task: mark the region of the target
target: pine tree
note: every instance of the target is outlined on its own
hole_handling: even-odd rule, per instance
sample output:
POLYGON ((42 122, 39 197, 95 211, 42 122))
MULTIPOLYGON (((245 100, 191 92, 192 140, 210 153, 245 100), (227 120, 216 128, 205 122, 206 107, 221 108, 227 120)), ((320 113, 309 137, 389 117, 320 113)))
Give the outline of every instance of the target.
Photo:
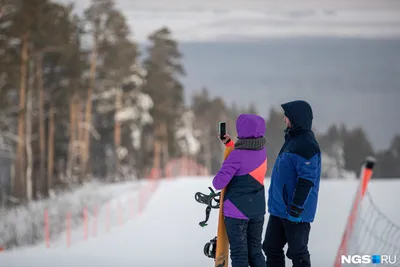
POLYGON ((285 127, 284 118, 283 112, 280 112, 272 108, 269 113, 268 120, 266 120, 266 128, 267 146, 268 168, 267 173, 269 176, 272 172, 273 166, 281 148, 284 142, 284 131, 285 127))
MULTIPOLYGON (((56 73, 55 69, 60 70, 58 62, 61 57, 61 50, 65 50, 64 44, 69 42, 65 34, 65 30, 68 24, 68 14, 71 8, 44 0, 34 0, 32 1, 21 1, 10 21, 12 21, 6 29, 4 33, 9 43, 6 47, 9 61, 19 64, 18 70, 14 67, 18 64, 11 64, 9 71, 8 89, 12 91, 18 89, 18 119, 16 159, 15 170, 14 195, 21 199, 35 198, 42 182, 42 176, 35 173, 34 168, 38 161, 33 159, 38 149, 32 137, 38 130, 35 122, 39 122, 35 115, 37 107, 35 99, 39 98, 40 128, 42 134, 43 124, 43 98, 43 87, 47 86, 46 81, 56 78, 51 76, 56 73), (41 72, 45 64, 50 61, 53 63, 48 80, 44 78, 41 72)), ((40 161, 43 165, 43 150, 40 161)), ((45 140, 41 133, 39 139, 45 140)))
POLYGON ((250 103, 246 111, 246 113, 250 114, 254 114, 257 115, 258 113, 258 111, 255 104, 254 103, 250 103))
POLYGON ((162 28, 152 33, 149 37, 150 45, 147 49, 148 55, 144 62, 144 67, 146 71, 146 83, 144 87, 144 93, 148 94, 154 100, 154 105, 151 114, 154 119, 154 144, 153 161, 156 168, 160 168, 160 154, 159 150, 162 150, 163 157, 166 161, 170 156, 174 156, 179 154, 176 144, 176 132, 179 120, 184 108, 184 103, 183 86, 179 79, 186 74, 181 62, 182 55, 178 47, 178 43, 172 38, 172 34, 168 28, 162 28))
POLYGON ((116 114, 116 119, 122 124, 121 131, 121 142, 122 146, 120 150, 121 162, 120 166, 122 175, 129 176, 143 177, 146 175, 145 170, 141 164, 144 160, 142 150, 145 150, 142 140, 142 134, 144 127, 152 125, 153 119, 150 114, 150 111, 153 106, 153 102, 149 95, 143 93, 142 88, 145 82, 144 78, 145 72, 139 65, 135 65, 134 68, 135 74, 131 76, 129 80, 122 86, 122 97, 121 108, 116 114))
MULTIPOLYGON (((116 115, 122 107, 122 87, 124 83, 133 73, 132 68, 136 62, 138 54, 136 45, 129 38, 130 30, 125 19, 120 10, 116 9, 114 1, 110 0, 93 0, 91 5, 85 12, 85 17, 88 24, 90 33, 92 37, 92 47, 90 63, 90 73, 89 84, 86 97, 86 103, 84 141, 85 146, 83 162, 86 172, 89 172, 89 154, 90 142, 89 133, 92 126, 92 105, 93 99, 97 99, 96 106, 96 110, 102 114, 110 123, 103 123, 103 119, 97 117, 96 119, 102 127, 98 130, 102 138, 102 143, 109 142, 113 149, 115 162, 115 168, 113 172, 115 178, 119 168, 118 151, 122 149, 121 144, 121 123, 115 119, 116 115)), ((97 152, 104 156, 103 158, 107 160, 105 150, 93 148, 97 152)))
POLYGON ((353 174, 353 173, 345 170, 344 146, 342 134, 336 125, 331 125, 325 134, 316 135, 322 152, 322 172, 321 177, 326 178, 346 178, 353 174))
POLYGON ((95 166, 110 166, 106 170, 100 169, 96 174, 115 177, 116 165, 121 172, 126 173, 125 166, 136 168, 142 156, 137 152, 142 149, 141 135, 144 126, 152 123, 152 118, 148 112, 153 103, 151 98, 141 90, 145 82, 143 70, 138 64, 138 51, 135 43, 130 40, 130 30, 125 18, 111 0, 94 0, 82 17, 72 14, 73 6, 52 2, 48 0, 16 1, 4 1, 15 7, 13 13, 0 17, 0 146, 1 154, 8 153, 9 159, 0 158, 0 164, 4 172, 12 173, 13 168, 16 174, 7 182, 0 181, 1 195, 15 195, 17 202, 51 195, 53 190, 61 189, 73 182, 83 182, 85 177, 91 177, 91 162, 96 162, 95 166), (117 157, 126 150, 130 153, 123 158, 117 157), (83 40, 92 40, 88 45, 82 45, 83 40), (4 186, 12 186, 12 190, 6 190, 4 186), (107 150, 112 152, 110 156, 106 156, 107 150), (133 81, 134 86, 125 86, 133 81))
POLYGON ((205 88, 204 88, 193 96, 191 108, 195 116, 196 120, 195 128, 199 133, 199 137, 201 145, 197 160, 207 168, 211 173, 215 173, 220 167, 222 163, 222 155, 223 149, 221 149, 221 142, 218 138, 218 123, 222 121, 227 122, 227 131, 234 139, 236 128, 235 124, 236 118, 232 118, 232 113, 221 97, 211 98, 209 91, 205 88))
POLYGON ((345 169, 351 171, 355 172, 358 178, 360 171, 360 167, 367 156, 374 156, 375 154, 371 144, 362 128, 357 128, 353 130, 348 131, 343 125, 342 128, 342 132, 344 155, 345 165, 345 169))
POLYGON ((374 176, 378 178, 400 178, 400 135, 396 135, 392 140, 389 148, 385 150, 378 153, 376 157, 377 159, 375 174, 374 176))

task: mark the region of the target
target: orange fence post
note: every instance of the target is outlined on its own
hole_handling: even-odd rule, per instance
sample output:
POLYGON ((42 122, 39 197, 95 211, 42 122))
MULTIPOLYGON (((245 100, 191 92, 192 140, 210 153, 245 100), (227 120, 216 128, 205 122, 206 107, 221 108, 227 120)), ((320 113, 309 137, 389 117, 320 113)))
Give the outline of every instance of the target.
POLYGON ((106 232, 109 232, 110 228, 110 202, 107 203, 106 218, 106 232))
POLYGON ((84 228, 84 240, 87 240, 88 238, 88 214, 87 207, 85 207, 83 211, 84 228))
POLYGON ((120 226, 123 224, 123 219, 122 210, 121 203, 122 202, 118 201, 117 210, 118 221, 120 226))
POLYGON ((71 243, 71 224, 70 226, 71 220, 71 214, 69 211, 66 216, 66 241, 67 247, 70 247, 71 243))
POLYGON ((44 214, 44 226, 45 238, 46 248, 49 248, 50 246, 50 232, 48 211, 49 210, 45 209, 44 214))
POLYGON ((96 205, 93 212, 93 236, 96 236, 97 234, 97 227, 98 221, 97 216, 98 210, 96 205))
POLYGON ((353 231, 354 224, 357 218, 358 208, 364 196, 369 182, 373 174, 373 170, 375 161, 373 158, 368 157, 365 164, 362 169, 360 176, 360 182, 359 187, 357 190, 355 198, 353 202, 352 208, 342 238, 334 263, 334 267, 341 267, 341 255, 347 254, 347 247, 349 239, 353 231))
POLYGON ((130 216, 131 219, 135 218, 134 217, 134 202, 132 196, 129 200, 130 216))

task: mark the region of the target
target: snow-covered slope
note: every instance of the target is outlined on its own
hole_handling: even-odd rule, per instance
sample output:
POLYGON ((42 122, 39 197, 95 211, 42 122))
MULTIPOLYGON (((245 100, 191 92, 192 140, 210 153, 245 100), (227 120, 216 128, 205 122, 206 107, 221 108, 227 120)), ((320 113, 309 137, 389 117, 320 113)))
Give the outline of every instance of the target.
MULTIPOLYGON (((46 267, 55 266, 59 267, 82 266, 104 267, 108 266, 129 267, 135 266, 142 267, 170 266, 179 267, 189 266, 196 267, 212 266, 212 260, 207 258, 203 254, 203 245, 215 236, 217 211, 213 211, 209 226, 202 229, 198 224, 204 217, 205 206, 194 202, 194 192, 201 191, 206 192, 211 181, 209 177, 198 178, 186 177, 175 180, 162 181, 143 214, 135 219, 118 228, 113 228, 111 232, 76 244, 68 249, 62 247, 47 249, 43 246, 0 254, 1 266, 14 267, 30 267, 35 266, 46 267)), ((310 246, 313 266, 331 266, 341 237, 357 185, 357 181, 341 181, 333 179, 323 181, 320 190, 320 201, 316 220, 313 224, 310 239, 310 246)), ((393 212, 398 207, 400 180, 385 181, 373 180, 370 184, 369 189, 377 206, 393 221, 400 223, 400 217, 398 212, 393 212)), ((266 180, 266 187, 270 183, 266 180)))

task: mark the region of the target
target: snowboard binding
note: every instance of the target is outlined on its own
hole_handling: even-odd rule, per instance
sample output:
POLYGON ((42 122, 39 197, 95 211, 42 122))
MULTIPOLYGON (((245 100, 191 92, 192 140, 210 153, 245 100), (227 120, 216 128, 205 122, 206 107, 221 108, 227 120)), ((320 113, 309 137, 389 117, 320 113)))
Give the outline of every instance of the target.
POLYGON ((204 254, 209 258, 213 258, 214 260, 216 256, 217 238, 216 236, 214 239, 210 240, 210 242, 206 243, 204 247, 204 254))
POLYGON ((205 204, 207 205, 206 212, 206 218, 205 220, 200 222, 199 224, 202 228, 203 227, 207 226, 207 222, 208 222, 211 210, 212 209, 219 209, 220 205, 220 192, 216 193, 210 186, 209 189, 212 192, 208 195, 198 192, 195 195, 195 199, 198 203, 205 204))
POLYGON ((220 192, 216 193, 211 187, 208 187, 211 192, 209 195, 204 194, 200 192, 195 193, 195 197, 196 201, 202 204, 207 204, 205 205, 212 207, 210 208, 218 209, 220 206, 220 192), (216 204, 212 205, 214 200, 216 204))
MULTIPOLYGON (((207 195, 198 191, 195 195, 195 199, 198 203, 205 204, 207 205, 206 212, 206 218, 205 220, 200 222, 199 224, 202 228, 203 227, 207 226, 207 223, 209 219, 210 213, 212 209, 219 209, 220 207, 220 202, 221 192, 216 192, 210 187, 209 186, 210 194, 207 195)), ((204 249, 204 253, 206 257, 215 259, 216 257, 217 239, 217 237, 215 237, 207 243, 205 244, 204 249)))

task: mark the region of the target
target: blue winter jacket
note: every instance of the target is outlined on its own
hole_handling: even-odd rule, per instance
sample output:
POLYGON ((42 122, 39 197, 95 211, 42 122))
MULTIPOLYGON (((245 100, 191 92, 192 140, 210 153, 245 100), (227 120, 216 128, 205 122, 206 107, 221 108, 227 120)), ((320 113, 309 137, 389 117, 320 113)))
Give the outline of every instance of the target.
POLYGON ((293 101, 281 105, 292 126, 285 131, 285 141, 280 151, 273 168, 269 191, 268 208, 268 212, 272 215, 284 218, 288 218, 288 213, 292 214, 293 210, 299 213, 303 222, 313 222, 317 207, 321 168, 321 155, 319 146, 312 131, 312 125, 313 113, 309 104, 304 101, 293 101))

